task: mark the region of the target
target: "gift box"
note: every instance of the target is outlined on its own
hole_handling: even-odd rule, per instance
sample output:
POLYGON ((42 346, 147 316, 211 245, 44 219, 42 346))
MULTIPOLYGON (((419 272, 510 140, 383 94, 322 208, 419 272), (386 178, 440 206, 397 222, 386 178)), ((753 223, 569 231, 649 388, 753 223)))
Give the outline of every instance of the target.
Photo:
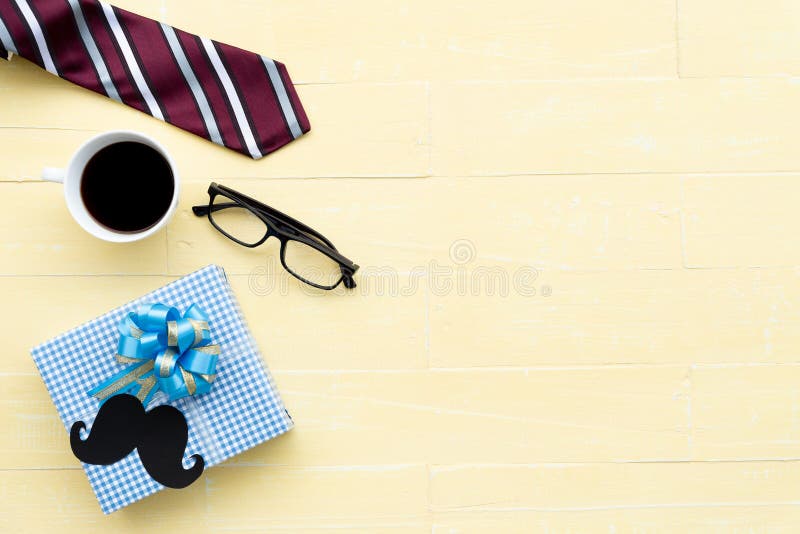
MULTIPOLYGON (((160 303, 183 311, 195 306, 205 311, 212 341, 220 347, 212 389, 207 393, 171 400, 162 392, 155 393, 147 409, 167 403, 184 413, 188 427, 188 440, 183 462, 186 469, 193 464, 192 455, 199 454, 204 458, 206 469, 290 430, 293 424, 244 319, 222 268, 212 264, 31 349, 32 355, 65 428, 65 446, 69 441, 69 430, 76 421, 85 421, 89 432, 100 403, 88 393, 99 384, 120 372, 124 367, 115 358, 120 340, 119 323, 145 304, 160 303)), ((148 474, 135 451, 112 465, 82 465, 104 513, 108 514, 165 488, 148 474)))

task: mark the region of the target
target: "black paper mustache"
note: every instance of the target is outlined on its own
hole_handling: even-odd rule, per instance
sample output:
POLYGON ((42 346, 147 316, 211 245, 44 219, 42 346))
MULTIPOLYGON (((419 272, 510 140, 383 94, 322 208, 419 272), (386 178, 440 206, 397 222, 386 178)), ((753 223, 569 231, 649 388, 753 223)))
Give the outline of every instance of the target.
POLYGON ((81 440, 80 433, 87 426, 81 421, 75 422, 71 428, 70 437, 72 451, 77 458, 86 463, 98 465, 109 465, 115 463, 137 449, 142 465, 153 479, 165 486, 173 488, 183 488, 194 482, 204 471, 204 459, 198 454, 193 455, 194 465, 188 469, 183 468, 182 461, 188 438, 188 427, 183 413, 172 406, 163 405, 146 412, 138 398, 127 394, 111 396, 100 408, 87 440, 81 440))

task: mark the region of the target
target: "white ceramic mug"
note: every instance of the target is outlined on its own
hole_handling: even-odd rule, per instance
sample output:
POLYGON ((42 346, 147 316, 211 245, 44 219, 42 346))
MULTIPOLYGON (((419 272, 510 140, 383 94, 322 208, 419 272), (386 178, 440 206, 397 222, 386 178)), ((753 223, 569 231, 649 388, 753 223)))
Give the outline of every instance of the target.
MULTIPOLYGON (((176 167, 172 159, 162 145, 144 134, 131 131, 111 131, 99 135, 89 140, 81 146, 72 158, 66 169, 45 168, 42 173, 42 179, 63 184, 67 206, 72 216, 84 230, 96 237, 106 241, 120 243, 137 241, 148 237, 157 232, 166 225, 176 210, 179 196, 179 181, 176 167), (122 142, 137 142, 149 146, 161 154, 171 168, 174 184, 173 196, 169 208, 156 224, 140 232, 116 232, 97 222, 89 213, 82 199, 81 192, 81 183, 85 167, 96 153, 105 147, 122 142)), ((120 184, 120 192, 124 191, 127 184, 120 184)))

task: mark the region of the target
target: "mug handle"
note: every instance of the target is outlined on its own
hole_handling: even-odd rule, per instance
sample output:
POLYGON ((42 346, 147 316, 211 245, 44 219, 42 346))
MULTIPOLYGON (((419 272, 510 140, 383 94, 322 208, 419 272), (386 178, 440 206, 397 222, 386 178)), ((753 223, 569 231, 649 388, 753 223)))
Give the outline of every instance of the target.
POLYGON ((51 167, 46 167, 42 170, 41 177, 42 180, 47 181, 64 184, 65 172, 63 169, 51 167))

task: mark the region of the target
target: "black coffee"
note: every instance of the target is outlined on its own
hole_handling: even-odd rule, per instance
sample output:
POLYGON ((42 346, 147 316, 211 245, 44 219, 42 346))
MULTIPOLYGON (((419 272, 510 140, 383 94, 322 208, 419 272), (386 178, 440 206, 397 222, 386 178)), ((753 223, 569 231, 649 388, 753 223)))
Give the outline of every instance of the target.
POLYGON ((154 226, 166 213, 170 206, 175 188, 174 179, 170 166, 163 156, 153 148, 138 142, 121 142, 107 146, 94 155, 86 166, 82 176, 81 193, 83 202, 91 216, 100 224, 113 231, 128 233, 140 232, 154 226))

